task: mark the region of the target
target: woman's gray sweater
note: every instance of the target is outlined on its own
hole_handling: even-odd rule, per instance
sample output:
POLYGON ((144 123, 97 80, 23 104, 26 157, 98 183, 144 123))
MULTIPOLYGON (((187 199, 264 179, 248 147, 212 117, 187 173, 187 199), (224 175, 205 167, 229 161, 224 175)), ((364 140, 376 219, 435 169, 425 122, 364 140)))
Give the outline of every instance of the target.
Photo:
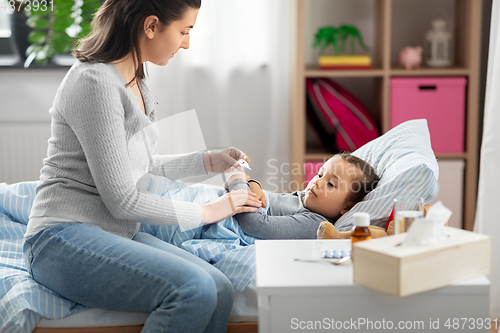
MULTIPOLYGON (((137 233, 140 223, 163 225, 187 224, 196 225, 201 223, 203 211, 200 205, 188 202, 173 201, 160 196, 139 191, 137 184, 142 176, 149 173, 175 179, 206 174, 203 164, 202 152, 179 155, 150 155, 158 137, 158 131, 154 124, 156 120, 155 109, 157 104, 146 85, 142 82, 140 86, 144 99, 147 115, 141 111, 139 102, 113 63, 83 63, 77 62, 68 72, 57 92, 53 106, 49 111, 52 117, 51 136, 48 142, 48 153, 42 168, 30 217, 60 218, 67 220, 97 225, 110 232, 130 239, 137 233)), ((28 231, 37 227, 29 224, 28 231)), ((29 222, 38 224, 39 218, 29 222)))

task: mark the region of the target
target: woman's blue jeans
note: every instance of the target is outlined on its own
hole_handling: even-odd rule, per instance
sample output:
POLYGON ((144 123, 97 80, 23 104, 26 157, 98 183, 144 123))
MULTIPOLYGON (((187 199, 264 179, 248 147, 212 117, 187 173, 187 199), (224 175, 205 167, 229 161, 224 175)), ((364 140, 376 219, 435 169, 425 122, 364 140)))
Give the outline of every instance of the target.
POLYGON ((234 296, 234 288, 228 279, 216 268, 194 255, 145 233, 139 233, 131 240, 103 231, 100 227, 81 223, 63 223, 46 228, 25 240, 24 247, 24 257, 31 275, 38 282, 68 299, 87 306, 118 311, 151 312, 141 332, 225 332, 228 323, 234 296))

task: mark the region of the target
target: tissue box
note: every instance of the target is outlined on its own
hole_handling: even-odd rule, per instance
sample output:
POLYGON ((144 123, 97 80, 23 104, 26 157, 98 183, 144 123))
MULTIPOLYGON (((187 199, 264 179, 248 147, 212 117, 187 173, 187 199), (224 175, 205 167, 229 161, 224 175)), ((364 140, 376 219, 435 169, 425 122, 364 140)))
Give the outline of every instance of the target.
POLYGON ((398 246, 406 238, 406 233, 356 243, 353 248, 353 274, 354 282, 380 291, 395 295, 405 296, 445 286, 463 280, 490 273, 490 237, 464 230, 450 227, 445 227, 448 238, 437 242, 416 246, 398 246))

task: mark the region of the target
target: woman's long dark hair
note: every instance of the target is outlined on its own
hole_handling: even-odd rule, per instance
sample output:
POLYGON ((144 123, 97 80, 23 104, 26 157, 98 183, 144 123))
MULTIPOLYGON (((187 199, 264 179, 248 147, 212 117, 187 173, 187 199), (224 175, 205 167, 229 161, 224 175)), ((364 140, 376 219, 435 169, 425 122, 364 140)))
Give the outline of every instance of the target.
POLYGON ((93 62, 108 63, 122 58, 132 53, 134 63, 137 68, 135 76, 128 84, 144 79, 145 74, 139 47, 139 35, 143 28, 144 21, 148 16, 156 15, 164 27, 177 20, 181 19, 188 8, 200 8, 202 0, 106 0, 94 16, 92 23, 92 31, 88 36, 80 40, 77 47, 73 52, 74 56, 81 62, 93 62))

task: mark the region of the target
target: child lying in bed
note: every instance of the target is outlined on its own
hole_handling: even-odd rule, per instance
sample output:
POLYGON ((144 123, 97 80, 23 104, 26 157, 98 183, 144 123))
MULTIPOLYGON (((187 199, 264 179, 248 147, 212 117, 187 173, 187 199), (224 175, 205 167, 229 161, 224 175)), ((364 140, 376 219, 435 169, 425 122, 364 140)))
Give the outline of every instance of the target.
MULTIPOLYGON (((291 193, 267 193, 268 210, 261 209, 254 213, 243 213, 235 215, 240 226, 245 233, 251 236, 262 239, 307 239, 316 238, 316 232, 319 225, 322 221, 329 221, 333 223, 342 215, 348 211, 368 193, 376 187, 380 179, 376 174, 374 169, 362 159, 348 153, 341 153, 335 155, 326 162, 315 177, 311 180, 305 190, 291 193)), ((229 191, 240 189, 250 190, 247 176, 242 172, 231 176, 227 182, 227 187, 229 191)))

